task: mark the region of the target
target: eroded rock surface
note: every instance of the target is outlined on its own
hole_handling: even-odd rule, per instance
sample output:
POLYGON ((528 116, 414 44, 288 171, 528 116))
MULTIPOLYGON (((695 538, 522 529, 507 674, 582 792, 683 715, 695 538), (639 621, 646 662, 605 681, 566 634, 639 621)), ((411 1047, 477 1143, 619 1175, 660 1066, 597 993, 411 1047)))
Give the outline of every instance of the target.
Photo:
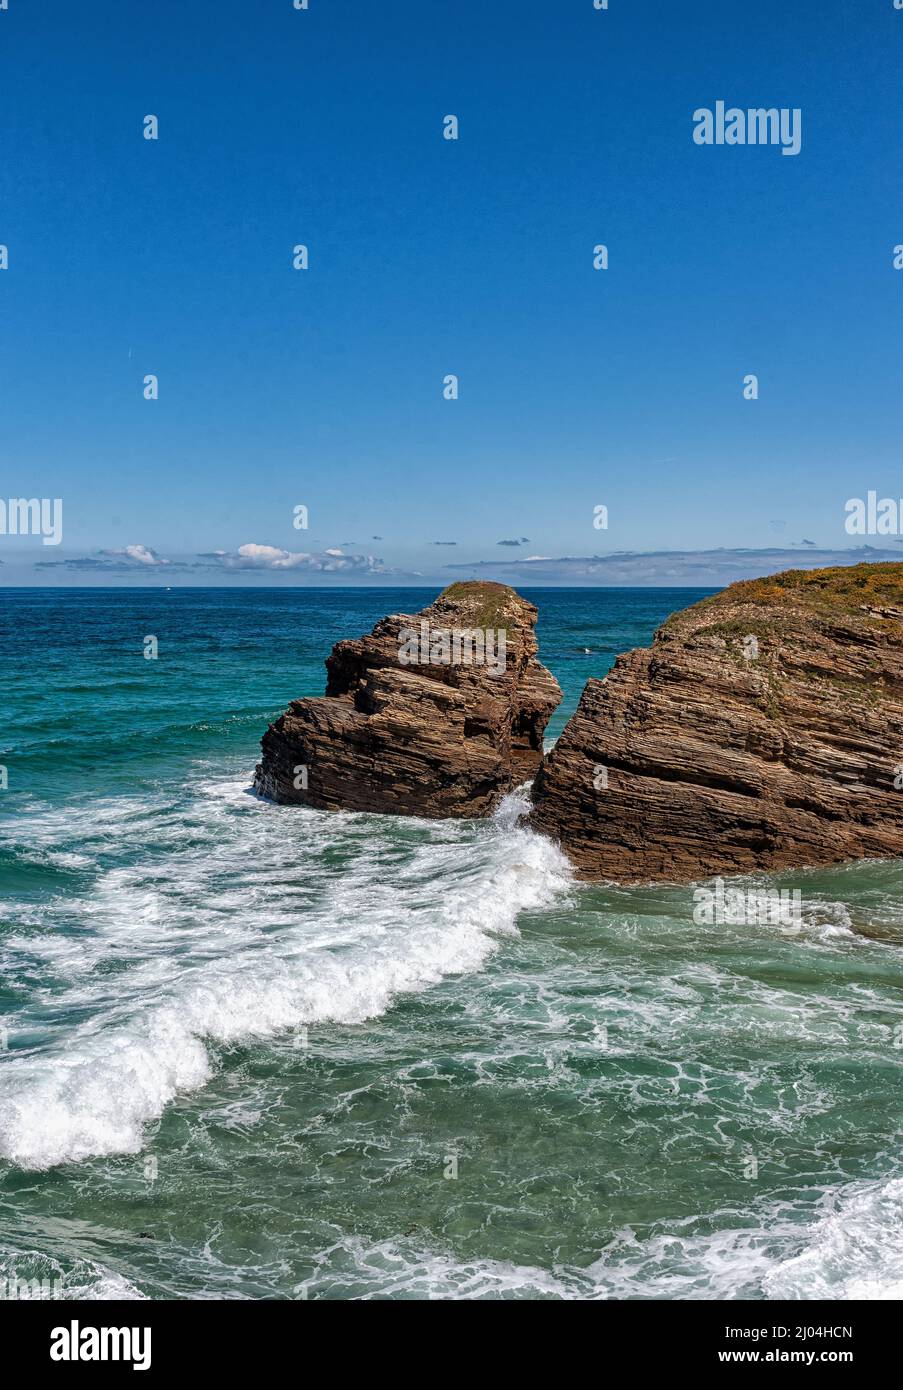
POLYGON ((338 642, 326 662, 328 677, 326 696, 295 700, 264 736, 254 784, 260 793, 276 801, 317 807, 435 817, 475 817, 490 814, 503 794, 535 773, 541 760, 543 731, 562 695, 556 680, 537 660, 536 608, 503 584, 477 582, 451 585, 433 604, 416 615, 393 615, 381 620, 367 637, 338 642))

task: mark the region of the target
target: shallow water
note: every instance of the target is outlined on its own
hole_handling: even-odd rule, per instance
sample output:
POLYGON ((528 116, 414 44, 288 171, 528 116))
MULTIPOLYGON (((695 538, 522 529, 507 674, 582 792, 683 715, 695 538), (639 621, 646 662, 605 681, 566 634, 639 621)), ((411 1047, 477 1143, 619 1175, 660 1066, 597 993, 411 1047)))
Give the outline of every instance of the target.
MULTIPOLYGON (((293 591, 0 592, 7 714, 0 737, 10 790, 0 794, 0 1039, 0 1277, 54 1279, 68 1297, 890 1298, 903 1294, 903 1177, 900 1162, 903 866, 885 862, 743 880, 803 890, 803 931, 694 924, 692 887, 622 888, 576 885, 555 846, 518 825, 524 795, 511 796, 491 822, 426 822, 273 807, 248 794, 261 731, 293 696, 323 692, 323 659, 336 638, 366 631, 385 611, 418 609, 434 591, 293 591), (145 635, 159 636, 159 661, 143 660, 145 635)), ((684 590, 539 592, 541 654, 566 691, 549 735, 555 736, 584 684, 696 595, 684 590)))

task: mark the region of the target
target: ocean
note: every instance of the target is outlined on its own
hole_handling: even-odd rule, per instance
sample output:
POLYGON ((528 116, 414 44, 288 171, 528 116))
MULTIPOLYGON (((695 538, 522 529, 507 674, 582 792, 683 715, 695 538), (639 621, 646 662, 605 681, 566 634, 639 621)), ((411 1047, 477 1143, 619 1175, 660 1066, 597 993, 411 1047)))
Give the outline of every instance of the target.
MULTIPOLYGON (((743 886, 804 888, 804 928, 792 937, 776 926, 697 926, 690 885, 623 888, 577 884, 556 846, 522 827, 525 792, 512 793, 488 822, 429 822, 275 807, 249 794, 261 733, 295 696, 324 693, 324 659, 337 638, 360 635, 388 611, 417 611, 437 590, 182 589, 0 590, 0 635, 4 660, 0 816, 0 1282, 41 1280, 62 1298, 321 1299, 870 1299, 903 1297, 903 1167, 901 1163, 903 864, 879 862, 744 879, 743 886), (158 638, 158 659, 144 659, 145 637, 158 638)), ((604 675, 619 652, 647 643, 659 622, 702 595, 685 589, 524 591, 539 606, 540 655, 565 690, 548 735, 558 735, 588 677, 604 675)))

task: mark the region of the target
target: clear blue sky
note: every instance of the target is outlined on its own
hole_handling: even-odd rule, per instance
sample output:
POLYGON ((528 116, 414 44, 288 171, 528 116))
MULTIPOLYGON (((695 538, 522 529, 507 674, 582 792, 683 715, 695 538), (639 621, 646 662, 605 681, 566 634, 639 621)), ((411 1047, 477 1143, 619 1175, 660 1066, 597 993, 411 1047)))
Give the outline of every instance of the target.
MULTIPOLYGON (((12 1, 0 17, 0 242, 9 245, 10 268, 0 273, 0 496, 62 496, 66 518, 60 550, 0 536, 4 582, 28 582, 25 564, 141 545, 174 559, 251 543, 314 553, 334 547, 373 553, 398 570, 437 574, 445 563, 507 557, 498 540, 527 538, 516 554, 590 555, 597 551, 787 545, 845 546, 843 501, 870 488, 901 497, 903 273, 892 270, 892 246, 903 241, 903 15, 890 0, 614 0, 600 13, 589 0, 313 0, 305 13, 286 0, 12 1), (692 138, 695 108, 734 105, 802 108, 803 148, 794 158, 773 147, 697 147, 692 138), (442 139, 442 118, 453 112, 461 122, 458 142, 442 139), (310 246, 310 270, 292 270, 292 247, 310 246), (292 507, 310 507, 310 531, 292 530, 292 507), (608 244, 610 270, 593 271, 592 247, 608 244), (144 374, 159 375, 160 400, 142 399, 144 374), (460 376, 460 400, 443 400, 444 374, 460 376), (592 529, 593 505, 609 506, 609 530, 592 529), (742 399, 745 374, 759 375, 760 399, 742 399), (161 122, 158 142, 141 137, 147 113, 161 122)), ((62 567, 42 581, 76 582, 62 567)))

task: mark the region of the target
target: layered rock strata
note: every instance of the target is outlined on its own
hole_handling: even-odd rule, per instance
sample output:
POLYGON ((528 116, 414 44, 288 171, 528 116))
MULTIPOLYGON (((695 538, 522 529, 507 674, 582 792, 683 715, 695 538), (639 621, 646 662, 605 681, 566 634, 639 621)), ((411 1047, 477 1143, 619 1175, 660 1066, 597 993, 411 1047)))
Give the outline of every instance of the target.
POLYGON ((686 880, 713 875, 903 855, 903 752, 903 564, 885 563, 805 572, 795 571, 737 584, 673 616, 657 632, 651 647, 621 655, 605 679, 588 681, 577 710, 535 778, 532 825, 557 838, 583 878, 621 881, 686 880))
POLYGON ((536 608, 503 584, 476 582, 451 585, 433 604, 415 615, 396 614, 379 621, 367 637, 337 642, 327 662, 326 696, 295 700, 265 734, 254 784, 259 793, 275 801, 316 807, 431 817, 476 817, 489 815, 505 792, 535 774, 541 759, 544 728, 562 695, 556 681, 537 659, 536 608))

